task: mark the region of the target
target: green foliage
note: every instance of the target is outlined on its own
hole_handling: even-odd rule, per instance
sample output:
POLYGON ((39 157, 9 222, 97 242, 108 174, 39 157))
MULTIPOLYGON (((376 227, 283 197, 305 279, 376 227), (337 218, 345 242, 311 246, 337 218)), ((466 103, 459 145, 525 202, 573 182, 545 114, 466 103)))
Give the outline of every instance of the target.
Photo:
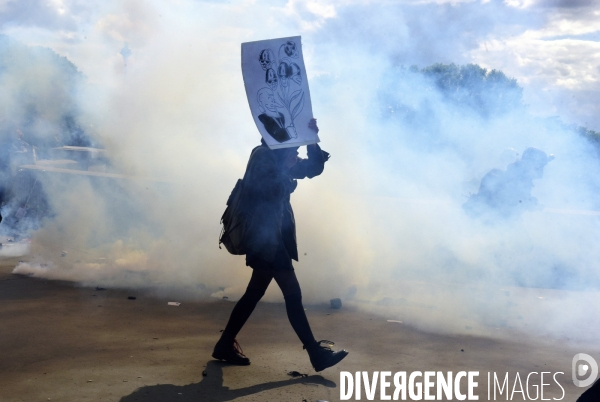
POLYGON ((584 127, 578 127, 576 130, 577 133, 592 143, 596 148, 600 153, 600 132, 597 132, 593 130, 588 129, 584 127))
POLYGON ((498 70, 488 70, 475 64, 471 64, 460 66, 453 64, 443 64, 437 63, 428 67, 423 68, 419 72, 430 79, 435 86, 443 95, 445 99, 459 106, 465 106, 475 111, 484 117, 496 116, 518 108, 522 106, 522 89, 514 78, 509 78, 502 72, 498 70))

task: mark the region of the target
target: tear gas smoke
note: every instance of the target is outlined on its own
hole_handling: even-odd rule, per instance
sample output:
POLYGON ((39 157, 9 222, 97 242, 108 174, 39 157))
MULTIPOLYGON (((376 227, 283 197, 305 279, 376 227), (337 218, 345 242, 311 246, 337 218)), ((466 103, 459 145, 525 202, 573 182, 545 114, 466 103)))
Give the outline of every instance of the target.
MULTIPOLYGON (((523 331, 584 339, 599 330, 599 298, 597 189, 600 184, 600 159, 590 143, 560 123, 532 116, 524 105, 484 117, 469 105, 448 101, 428 77, 398 65, 464 61, 452 57, 473 38, 453 44, 456 48, 431 47, 427 56, 410 56, 415 50, 412 40, 426 41, 409 22, 387 23, 361 39, 350 35, 353 18, 346 13, 329 24, 327 8, 304 25, 293 1, 284 10, 246 3, 234 7, 182 2, 175 8, 156 2, 128 2, 126 7, 143 7, 144 14, 127 14, 126 10, 113 10, 88 33, 88 51, 79 43, 71 59, 90 77, 77 98, 83 121, 106 147, 115 170, 135 177, 151 177, 163 180, 109 180, 45 175, 42 179, 54 215, 34 234, 30 262, 18 266, 14 272, 104 286, 150 288, 192 297, 224 287, 223 295, 240 296, 250 274, 242 259, 217 248, 219 218, 235 181, 242 176, 250 151, 260 140, 249 113, 239 66, 240 42, 301 33, 315 114, 318 119, 323 148, 333 155, 321 177, 301 182, 292 197, 297 222, 300 262, 295 264, 306 303, 324 302, 334 297, 352 298, 365 308, 382 308, 406 322, 426 329, 459 332, 505 327, 523 331), (556 156, 532 191, 546 209, 523 214, 519 219, 486 224, 466 216, 461 206, 488 170, 507 166, 500 161, 504 150, 512 148, 520 153, 532 145, 556 156), (125 68, 119 51, 126 40, 131 51, 125 68), (404 30, 400 40, 392 43, 386 35, 404 30), (280 17, 264 20, 265 13, 280 17), (224 28, 222 21, 237 22, 224 28)), ((433 44, 442 36, 424 16, 417 21, 432 31, 427 34, 433 44)), ((277 291, 270 288, 265 300, 282 300, 277 291)), ((382 16, 381 12, 369 11, 371 20, 382 16)))

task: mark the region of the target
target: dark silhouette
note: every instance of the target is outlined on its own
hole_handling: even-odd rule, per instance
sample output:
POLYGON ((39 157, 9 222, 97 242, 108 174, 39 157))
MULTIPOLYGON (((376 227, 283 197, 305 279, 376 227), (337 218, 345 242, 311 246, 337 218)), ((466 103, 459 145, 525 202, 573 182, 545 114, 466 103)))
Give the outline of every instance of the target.
MULTIPOLYGON (((247 365, 251 362, 242 352, 235 338, 264 294, 271 281, 275 279, 284 296, 288 318, 294 330, 308 352, 312 364, 316 371, 320 371, 337 363, 347 355, 347 351, 333 352, 329 347, 332 343, 328 341, 317 342, 313 335, 302 304, 301 290, 292 265, 292 259, 298 261, 294 216, 290 202, 290 196, 297 186, 297 179, 312 178, 321 174, 329 154, 321 150, 317 143, 307 146, 308 159, 298 158, 297 147, 271 150, 262 139, 262 144, 252 150, 243 180, 243 191, 240 197, 245 206, 247 218, 243 250, 246 250, 246 264, 254 270, 246 291, 234 308, 228 323, 214 350, 213 357, 240 365, 247 365)), ((319 132, 314 118, 309 124, 309 128, 319 132)))
POLYGON ((527 148, 523 153, 522 158, 513 163, 508 165, 506 170, 493 169, 484 176, 481 182, 478 193, 471 195, 463 207, 466 213, 472 217, 492 220, 499 218, 505 219, 518 217, 525 211, 541 209, 537 199, 531 196, 533 186, 533 180, 542 178, 545 165, 555 158, 536 148, 527 148))
POLYGON ((181 386, 169 384, 163 384, 141 387, 129 395, 122 397, 120 402, 163 402, 175 400, 182 402, 224 402, 251 395, 264 391, 288 386, 296 384, 319 385, 334 389, 337 384, 319 375, 315 375, 293 379, 263 383, 240 389, 232 389, 223 386, 223 375, 222 368, 228 364, 212 360, 208 362, 204 371, 202 380, 197 383, 181 386))

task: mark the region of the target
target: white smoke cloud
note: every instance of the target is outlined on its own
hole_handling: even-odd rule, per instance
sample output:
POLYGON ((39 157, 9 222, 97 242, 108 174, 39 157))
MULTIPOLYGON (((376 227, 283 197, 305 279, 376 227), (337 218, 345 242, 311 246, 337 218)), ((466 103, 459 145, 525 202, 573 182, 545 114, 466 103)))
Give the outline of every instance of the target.
MULTIPOLYGON (((218 220, 235 181, 243 174, 248 155, 259 139, 248 110, 240 72, 240 42, 302 34, 314 110, 321 129, 322 146, 333 155, 321 177, 302 181, 292 196, 298 227, 300 261, 296 266, 307 302, 320 302, 353 294, 362 306, 383 306, 409 323, 429 329, 459 331, 505 326, 538 333, 585 337, 577 328, 598 304, 596 292, 532 290, 531 286, 582 288, 598 286, 596 239, 598 234, 595 198, 599 165, 588 144, 563 126, 533 117, 526 108, 489 120, 468 109, 449 104, 430 82, 418 75, 405 73, 397 65, 475 62, 517 77, 538 115, 543 105, 554 104, 550 113, 594 128, 597 94, 579 95, 596 81, 589 77, 595 56, 585 55, 596 43, 541 40, 555 33, 552 8, 540 17, 541 5, 495 2, 408 2, 404 3, 376 2, 320 3, 310 2, 237 3, 132 1, 83 10, 70 40, 65 40, 61 29, 44 38, 26 23, 4 29, 26 43, 50 46, 73 61, 89 79, 80 99, 86 121, 93 125, 120 171, 133 176, 163 178, 167 183, 141 180, 106 182, 75 178, 68 181, 45 180, 56 215, 33 237, 32 261, 17 267, 16 272, 105 286, 150 287, 192 296, 203 285, 211 291, 225 286, 224 294, 239 295, 250 273, 242 259, 217 248, 218 220), (479 178, 497 164, 503 150, 512 146, 519 152, 532 145, 557 155, 532 192, 548 209, 525 214, 521 220, 489 226, 468 218, 460 208, 469 192, 476 191, 479 178), (410 124, 388 113, 399 105, 411 113, 410 124), (119 52, 127 41, 133 53, 126 67, 119 52), (560 93, 548 102, 539 92, 548 87, 560 93), (566 69, 566 81, 559 81, 558 67, 566 69), (564 59, 570 48, 581 58, 564 59), (582 99, 563 108, 564 98, 582 99), (588 310, 577 309, 585 302, 588 310)), ((280 297, 271 288, 269 301, 280 297)))

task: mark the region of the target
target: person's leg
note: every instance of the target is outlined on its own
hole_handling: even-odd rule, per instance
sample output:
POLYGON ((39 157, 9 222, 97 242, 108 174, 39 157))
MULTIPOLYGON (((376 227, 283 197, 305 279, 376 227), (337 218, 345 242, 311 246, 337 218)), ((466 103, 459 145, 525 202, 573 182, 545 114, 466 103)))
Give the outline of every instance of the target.
POLYGON ((309 355, 310 360, 313 367, 317 372, 321 371, 338 363, 347 356, 348 352, 344 350, 335 352, 329 347, 334 343, 327 341, 316 341, 313 335, 302 304, 300 287, 294 271, 286 271, 274 273, 274 278, 281 289, 285 300, 288 317, 293 328, 303 344, 309 355))
POLYGON ((307 319, 302 303, 302 298, 300 286, 294 271, 287 271, 275 272, 274 277, 284 296, 287 314, 290 322, 294 330, 304 346, 315 343, 315 339, 307 319))
POLYGON ((254 270, 247 288, 244 294, 237 303, 232 312, 225 329, 222 334, 221 339, 228 342, 232 342, 239 332, 255 308, 257 304, 263 296, 271 281, 272 277, 270 273, 254 270))
POLYGON ((258 270, 254 270, 246 291, 237 303, 232 312, 226 327, 215 347, 213 353, 213 357, 233 364, 244 365, 250 364, 249 359, 244 355, 236 341, 235 338, 253 311, 257 304, 264 294, 272 278, 272 275, 258 270))

